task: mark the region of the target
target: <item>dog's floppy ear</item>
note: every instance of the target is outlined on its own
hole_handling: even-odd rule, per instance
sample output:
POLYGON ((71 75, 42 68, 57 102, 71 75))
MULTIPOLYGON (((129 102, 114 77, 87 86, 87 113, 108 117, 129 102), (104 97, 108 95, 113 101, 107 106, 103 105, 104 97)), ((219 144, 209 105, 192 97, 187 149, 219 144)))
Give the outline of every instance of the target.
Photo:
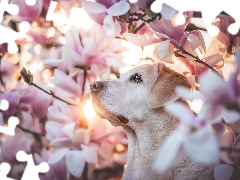
POLYGON ((150 108, 157 108, 165 105, 172 102, 176 101, 179 97, 175 92, 175 88, 178 86, 182 86, 187 88, 191 87, 186 78, 181 74, 167 67, 164 64, 161 63, 153 65, 158 69, 158 74, 155 81, 154 81, 152 86, 149 91, 147 103, 150 108))

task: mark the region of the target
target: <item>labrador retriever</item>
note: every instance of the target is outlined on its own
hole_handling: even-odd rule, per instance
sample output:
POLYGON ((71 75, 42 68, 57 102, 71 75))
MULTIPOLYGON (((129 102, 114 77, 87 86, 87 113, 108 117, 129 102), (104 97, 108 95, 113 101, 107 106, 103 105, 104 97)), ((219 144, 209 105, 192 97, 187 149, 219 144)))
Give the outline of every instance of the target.
POLYGON ((158 64, 148 64, 139 66, 121 75, 121 76, 118 80, 108 81, 96 81, 91 84, 91 93, 93 104, 95 111, 99 117, 107 119, 115 126, 122 126, 127 134, 129 143, 128 146, 128 154, 127 165, 122 179, 127 180, 201 180, 209 180, 213 179, 213 172, 214 166, 208 166, 192 162, 189 158, 185 157, 181 163, 176 167, 162 174, 157 173, 152 167, 153 162, 166 137, 168 136, 175 130, 179 123, 179 121, 164 111, 163 106, 174 101, 186 102, 180 99, 175 93, 175 86, 181 86, 191 88, 185 77, 179 73, 167 67, 163 63, 158 64))

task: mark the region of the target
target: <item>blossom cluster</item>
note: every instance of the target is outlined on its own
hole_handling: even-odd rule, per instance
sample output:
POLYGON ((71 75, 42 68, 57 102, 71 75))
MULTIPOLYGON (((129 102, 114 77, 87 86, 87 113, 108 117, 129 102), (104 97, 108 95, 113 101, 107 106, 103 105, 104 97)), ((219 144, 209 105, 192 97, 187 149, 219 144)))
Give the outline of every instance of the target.
POLYGON ((127 158, 127 136, 121 127, 113 127, 107 120, 101 119, 92 113, 90 119, 84 109, 90 98, 90 84, 97 80, 105 80, 117 78, 125 68, 124 54, 132 50, 123 45, 128 43, 135 47, 140 46, 143 50, 142 57, 137 65, 144 63, 162 62, 169 66, 178 68, 177 64, 181 63, 180 71, 188 80, 192 87, 191 91, 182 87, 177 87, 176 94, 190 102, 196 99, 201 100, 203 104, 199 112, 193 113, 191 109, 182 104, 175 102, 166 106, 165 110, 170 114, 178 118, 180 122, 179 126, 165 141, 160 149, 153 166, 158 171, 162 173, 179 163, 182 155, 187 155, 195 162, 215 165, 214 174, 215 179, 230 179, 234 171, 240 171, 240 83, 239 79, 240 63, 239 31, 234 35, 229 33, 227 29, 235 21, 229 15, 221 14, 212 23, 219 28, 220 33, 207 44, 205 40, 210 38, 204 28, 195 25, 196 12, 191 11, 183 13, 185 20, 181 25, 177 21, 177 11, 164 3, 161 13, 155 13, 151 11, 152 0, 139 0, 135 2, 124 0, 95 0, 94 2, 86 0, 79 1, 75 0, 63 1, 38 0, 33 4, 29 4, 25 1, 12 0, 8 3, 18 6, 18 13, 4 13, 0 26, 19 33, 26 32, 25 36, 14 41, 18 46, 18 51, 13 53, 8 46, 7 42, 0 44, 0 100, 9 102, 9 108, 0 107, 0 126, 7 125, 9 118, 13 116, 19 119, 15 136, 1 134, 1 151, 0 162, 8 162, 11 166, 9 177, 19 179, 23 173, 25 165, 16 160, 16 153, 21 150, 33 155, 35 163, 47 162, 51 167, 47 173, 39 175, 41 180, 82 179, 100 179, 115 178, 116 174, 112 174, 111 171, 118 172, 120 178, 127 158), (92 21, 91 28, 86 30, 83 22, 80 27, 68 19, 75 10, 83 10, 92 21), (229 63, 231 67, 227 75, 223 72, 229 63), (144 55, 144 49, 149 51, 144 55))

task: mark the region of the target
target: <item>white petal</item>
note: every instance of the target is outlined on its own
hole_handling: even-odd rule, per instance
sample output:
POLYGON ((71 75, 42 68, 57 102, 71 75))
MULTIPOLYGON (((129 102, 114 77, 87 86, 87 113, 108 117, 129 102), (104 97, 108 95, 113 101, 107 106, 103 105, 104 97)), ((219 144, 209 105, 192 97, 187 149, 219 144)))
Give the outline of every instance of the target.
POLYGON ((125 33, 123 34, 124 38, 125 38, 132 43, 139 46, 144 46, 149 45, 151 44, 160 42, 162 40, 157 39, 157 38, 144 35, 136 34, 129 33, 125 33))
POLYGON ((82 149, 83 147, 84 158, 86 162, 94 164, 97 164, 98 162, 97 150, 96 147, 92 146, 91 147, 89 146, 81 145, 82 149))
POLYGON ((70 123, 64 126, 63 129, 63 130, 66 134, 67 135, 71 138, 72 142, 74 138, 74 132, 76 123, 74 122, 72 123, 70 123))
POLYGON ((223 82, 224 82, 219 76, 212 72, 208 72, 210 73, 204 73, 204 74, 200 76, 200 80, 199 81, 201 89, 201 93, 205 96, 211 97, 213 92, 219 92, 219 90, 223 89, 223 82))
POLYGON ((194 161, 201 163, 208 164, 212 164, 219 163, 220 155, 218 142, 217 138, 211 130, 211 128, 209 127, 205 127, 200 129, 199 129, 190 136, 184 143, 184 148, 190 158, 194 161))
POLYGON ((64 138, 59 138, 52 141, 51 140, 51 144, 50 142, 51 146, 55 147, 56 148, 60 148, 69 147, 69 149, 72 145, 71 140, 69 138, 63 137, 64 138))
POLYGON ((190 100, 188 101, 193 101, 195 99, 201 99, 202 97, 200 93, 195 93, 188 89, 187 88, 178 86, 175 90, 176 92, 179 96, 184 98, 185 99, 190 100))
POLYGON ((109 37, 113 36, 115 33, 115 24, 112 16, 111 15, 107 15, 104 19, 103 23, 103 27, 106 33, 109 37))
POLYGON ((87 1, 83 0, 85 1, 82 1, 82 5, 85 10, 89 12, 98 14, 99 13, 106 12, 107 10, 107 8, 103 5, 98 3, 87 1))
POLYGON ((107 10, 107 13, 113 16, 118 16, 126 14, 129 10, 130 8, 130 6, 128 2, 123 0, 124 1, 120 1, 112 6, 107 10))
POLYGON ((158 57, 159 59, 169 63, 173 63, 172 56, 174 51, 174 47, 170 42, 170 40, 165 40, 167 41, 162 41, 157 47, 158 57))
POLYGON ((49 165, 50 164, 54 164, 62 159, 66 154, 69 150, 69 148, 62 148, 58 150, 51 156, 50 157, 48 160, 49 165))
POLYGON ((69 151, 66 156, 66 161, 67 167, 70 173, 76 177, 79 178, 81 176, 84 169, 85 164, 84 155, 82 151, 78 151, 72 150, 73 151, 69 151))
POLYGON ((234 123, 238 121, 239 119, 240 121, 240 113, 234 110, 230 110, 224 109, 224 111, 222 113, 223 119, 228 123, 234 123))
POLYGON ((172 103, 164 107, 165 110, 170 114, 176 117, 183 123, 188 126, 195 125, 193 126, 197 126, 198 125, 194 115, 192 111, 185 105, 182 105, 184 104, 177 102, 173 102, 175 103, 172 103))
POLYGON ((182 144, 185 138, 186 138, 181 131, 175 131, 167 138, 163 144, 163 145, 160 150, 153 165, 156 170, 160 172, 164 172, 174 165, 175 163, 176 165, 176 159, 180 154, 182 144))
POLYGON ((234 167, 230 165, 224 164, 217 164, 216 166, 215 164, 214 172, 214 176, 215 180, 230 180, 234 170, 234 167))
POLYGON ((59 59, 45 59, 47 60, 43 60, 39 61, 46 65, 49 65, 54 67, 58 67, 64 64, 63 60, 59 59))

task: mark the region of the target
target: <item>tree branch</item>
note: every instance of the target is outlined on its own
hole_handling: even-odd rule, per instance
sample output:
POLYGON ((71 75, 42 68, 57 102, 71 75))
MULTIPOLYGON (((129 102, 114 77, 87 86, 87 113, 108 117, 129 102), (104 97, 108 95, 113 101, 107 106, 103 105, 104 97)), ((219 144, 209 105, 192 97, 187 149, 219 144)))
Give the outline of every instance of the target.
POLYGON ((222 78, 223 78, 214 68, 205 62, 201 60, 198 56, 195 56, 185 50, 185 49, 181 47, 178 52, 177 50, 176 52, 175 56, 176 55, 180 57, 186 58, 186 57, 180 54, 178 54, 179 51, 183 53, 184 54, 188 55, 195 59, 194 61, 204 65, 210 69, 215 73, 221 77, 222 78))

